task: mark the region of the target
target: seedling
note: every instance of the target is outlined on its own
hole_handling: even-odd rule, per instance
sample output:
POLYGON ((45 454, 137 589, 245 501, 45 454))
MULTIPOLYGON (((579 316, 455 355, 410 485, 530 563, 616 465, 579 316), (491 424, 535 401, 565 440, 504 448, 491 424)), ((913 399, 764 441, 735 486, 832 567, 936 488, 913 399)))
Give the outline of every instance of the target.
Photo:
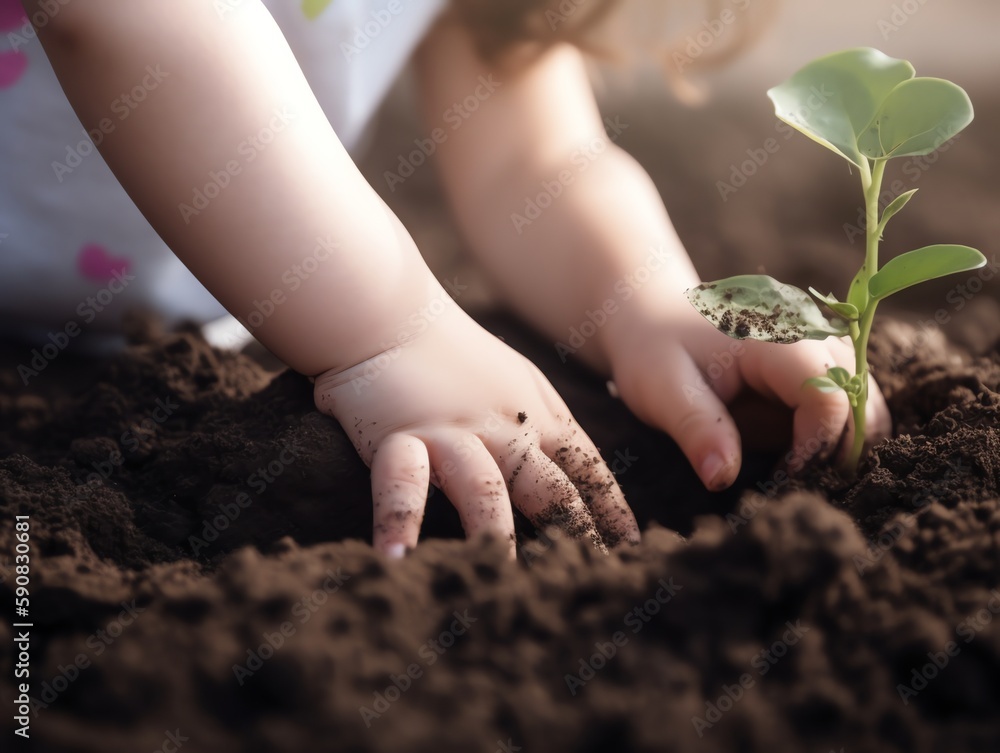
POLYGON ((878 248, 887 224, 912 198, 917 188, 897 196, 880 212, 879 199, 885 167, 890 159, 929 154, 968 125, 973 119, 973 107, 964 89, 943 79, 916 77, 913 65, 871 48, 857 48, 822 57, 806 65, 784 83, 767 91, 780 119, 847 160, 860 174, 866 209, 866 246, 864 262, 850 285, 844 302, 809 287, 810 293, 834 314, 829 319, 806 292, 765 275, 742 275, 699 285, 686 291, 687 298, 705 318, 729 337, 788 344, 804 339, 822 340, 832 336, 849 336, 855 351, 855 374, 837 366, 805 383, 824 392, 844 391, 850 401, 856 434, 845 465, 855 473, 864 447, 868 376, 867 349, 876 306, 885 298, 917 283, 983 266, 987 260, 978 250, 962 245, 931 245, 899 255, 878 268, 878 248))

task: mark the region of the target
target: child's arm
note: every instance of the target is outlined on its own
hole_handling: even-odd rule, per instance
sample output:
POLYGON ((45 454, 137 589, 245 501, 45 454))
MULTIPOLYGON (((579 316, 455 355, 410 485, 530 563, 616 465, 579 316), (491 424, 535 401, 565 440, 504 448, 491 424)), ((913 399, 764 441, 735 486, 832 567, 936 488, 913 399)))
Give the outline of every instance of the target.
MULTIPOLYGON (((88 130, 113 117, 115 129, 104 138, 100 152, 141 211, 165 241, 234 315, 267 312, 254 335, 294 369, 316 377, 316 405, 339 420, 372 470, 376 546, 395 553, 416 543, 429 476, 444 488, 460 512, 468 534, 487 531, 513 540, 512 499, 530 518, 556 520, 551 503, 606 540, 638 539, 635 523, 611 475, 548 382, 530 364, 480 328, 451 301, 425 265, 407 232, 363 179, 335 135, 275 23, 259 1, 245 0, 221 17, 205 0, 88 0, 63 6, 38 33, 70 102, 88 130), (124 119, 117 119, 110 105, 138 86, 149 90, 124 119), (587 458, 560 459, 555 452, 571 438, 587 458), (576 488, 587 484, 586 503, 576 488), (199 188, 209 201, 193 199, 199 188)), ((40 8, 34 0, 23 0, 30 16, 40 8)))
MULTIPOLYGON (((840 341, 808 342, 789 347, 744 341, 743 354, 719 375, 708 371, 715 354, 731 354, 734 342, 707 324, 680 293, 699 281, 649 177, 637 163, 608 140, 590 88, 581 55, 571 47, 558 47, 514 73, 505 73, 479 60, 466 31, 442 22, 422 46, 418 57, 426 121, 446 132, 438 151, 445 186, 467 239, 497 281, 506 300, 555 341, 570 346, 570 329, 591 334, 591 322, 602 323, 575 355, 614 378, 623 399, 638 416, 672 434, 709 488, 727 487, 735 478, 741 462, 740 436, 724 404, 745 385, 795 408, 794 432, 798 461, 805 461, 823 441, 831 451, 848 419, 849 407, 845 396, 803 388, 803 381, 836 363, 851 369, 854 353, 840 341), (442 115, 469 96, 482 100, 476 110, 460 121, 442 115)), ((872 386, 871 435, 886 431, 889 416, 877 388, 872 386)))

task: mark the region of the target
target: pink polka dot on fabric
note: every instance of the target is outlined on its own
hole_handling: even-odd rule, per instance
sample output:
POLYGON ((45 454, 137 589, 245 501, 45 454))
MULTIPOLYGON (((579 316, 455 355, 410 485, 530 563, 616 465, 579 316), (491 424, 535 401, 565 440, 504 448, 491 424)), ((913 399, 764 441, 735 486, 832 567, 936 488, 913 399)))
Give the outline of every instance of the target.
POLYGON ((125 274, 131 265, 127 258, 115 257, 102 245, 93 243, 82 246, 77 255, 77 268, 81 275, 93 281, 104 284, 119 274, 125 274))
POLYGON ((0 89, 8 88, 14 85, 22 76, 27 68, 28 60, 27 56, 23 53, 18 51, 0 53, 0 89))
POLYGON ((0 31, 9 31, 24 26, 28 19, 21 4, 20 0, 0 0, 0 31))

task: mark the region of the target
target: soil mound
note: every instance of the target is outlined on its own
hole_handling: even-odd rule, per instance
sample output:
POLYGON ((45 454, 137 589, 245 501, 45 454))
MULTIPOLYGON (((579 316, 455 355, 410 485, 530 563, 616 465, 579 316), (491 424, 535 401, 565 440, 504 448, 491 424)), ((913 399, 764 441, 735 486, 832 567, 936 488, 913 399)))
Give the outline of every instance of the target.
MULTIPOLYGON (((1000 494, 1000 353, 995 342, 972 353, 937 342, 913 354, 914 327, 887 325, 877 335, 872 356, 897 423, 897 437, 878 446, 856 485, 817 469, 785 486, 773 484, 775 455, 751 453, 737 490, 725 496, 704 493, 670 441, 642 426, 590 374, 560 364, 551 351, 505 318, 485 322, 540 363, 617 471, 646 531, 642 545, 603 556, 557 533, 525 531, 520 559, 509 563, 492 543, 430 539, 403 562, 386 562, 366 546, 371 512, 367 474, 338 425, 314 411, 308 381, 289 372, 271 373, 246 356, 214 352, 194 332, 142 336, 109 364, 89 364, 66 353, 33 388, 24 389, 16 369, 22 348, 0 358, 0 537, 1 703, 12 709, 13 516, 31 516, 32 736, 35 751, 150 751, 179 740, 183 751, 748 751, 968 751, 1000 748, 1000 494)), ((457 520, 440 494, 435 494, 426 526, 428 536, 458 535, 457 520)))

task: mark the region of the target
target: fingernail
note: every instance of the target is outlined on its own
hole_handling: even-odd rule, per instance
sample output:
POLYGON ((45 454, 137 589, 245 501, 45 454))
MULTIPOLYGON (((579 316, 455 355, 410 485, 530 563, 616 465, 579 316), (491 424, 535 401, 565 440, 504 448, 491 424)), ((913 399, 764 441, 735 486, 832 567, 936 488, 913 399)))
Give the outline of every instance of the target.
POLYGON ((728 477, 731 463, 727 463, 725 459, 718 453, 712 453, 706 457, 701 466, 700 471, 700 476, 708 489, 715 491, 725 488, 729 485, 729 481, 728 477))
POLYGON ((402 559, 406 552, 406 546, 402 543, 395 543, 387 546, 385 550, 386 555, 391 559, 402 559))

